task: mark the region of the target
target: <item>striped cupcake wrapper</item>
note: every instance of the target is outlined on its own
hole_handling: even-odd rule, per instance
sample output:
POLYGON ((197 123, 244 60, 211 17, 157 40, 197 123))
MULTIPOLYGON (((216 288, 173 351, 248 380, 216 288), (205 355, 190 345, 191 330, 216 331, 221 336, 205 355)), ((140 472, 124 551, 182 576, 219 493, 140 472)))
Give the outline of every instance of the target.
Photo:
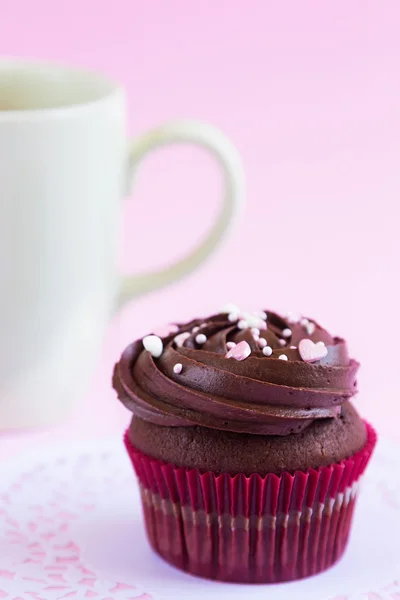
POLYGON ((366 423, 368 435, 365 447, 347 459, 326 467, 291 473, 246 476, 242 474, 217 474, 181 467, 154 459, 136 449, 125 433, 125 443, 139 481, 147 534, 152 548, 168 562, 183 570, 198 576, 224 581, 247 583, 273 583, 303 578, 325 570, 336 562, 343 553, 347 543, 361 477, 369 461, 377 439, 374 429, 366 423))

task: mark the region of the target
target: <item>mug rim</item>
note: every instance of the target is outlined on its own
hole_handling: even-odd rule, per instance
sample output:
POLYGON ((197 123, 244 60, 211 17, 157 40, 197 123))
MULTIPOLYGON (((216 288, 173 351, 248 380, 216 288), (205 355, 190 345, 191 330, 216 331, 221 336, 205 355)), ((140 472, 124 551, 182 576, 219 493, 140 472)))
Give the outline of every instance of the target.
POLYGON ((83 97, 79 100, 52 105, 21 108, 0 109, 0 121, 19 119, 26 117, 33 118, 43 118, 43 116, 59 116, 72 114, 102 106, 112 99, 124 97, 124 90, 122 86, 100 71, 93 70, 89 68, 65 64, 61 62, 14 57, 0 56, 0 90, 1 88, 1 76, 6 72, 23 72, 31 75, 36 73, 39 77, 45 75, 52 75, 57 77, 61 75, 70 80, 71 85, 78 85, 83 82, 91 88, 90 97, 83 97))

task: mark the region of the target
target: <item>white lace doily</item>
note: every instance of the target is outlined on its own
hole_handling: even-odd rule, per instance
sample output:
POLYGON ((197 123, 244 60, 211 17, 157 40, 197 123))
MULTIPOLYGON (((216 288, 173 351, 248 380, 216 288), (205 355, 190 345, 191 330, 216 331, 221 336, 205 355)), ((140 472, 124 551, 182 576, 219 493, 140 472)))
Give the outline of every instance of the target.
POLYGON ((246 586, 216 583, 189 576, 169 566, 152 553, 146 541, 141 515, 141 509, 134 475, 121 439, 103 443, 95 442, 83 446, 48 448, 38 456, 28 447, 25 456, 0 467, 0 599, 29 600, 93 599, 98 600, 197 600, 207 595, 207 600, 242 599, 295 600, 400 600, 400 447, 381 441, 363 484, 350 545, 343 560, 335 567, 323 574, 307 580, 274 586, 246 586))

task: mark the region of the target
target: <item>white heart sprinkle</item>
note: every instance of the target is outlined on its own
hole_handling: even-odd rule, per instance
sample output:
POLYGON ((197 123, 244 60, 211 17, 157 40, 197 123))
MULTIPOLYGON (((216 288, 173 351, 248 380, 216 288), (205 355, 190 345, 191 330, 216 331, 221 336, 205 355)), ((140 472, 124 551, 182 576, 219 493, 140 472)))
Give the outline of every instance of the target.
POLYGON ((188 332, 183 332, 174 337, 174 342, 175 342, 177 347, 182 347, 185 341, 190 337, 190 333, 188 332))
POLYGON ((273 352, 272 348, 269 346, 265 346, 262 351, 265 356, 271 356, 273 352))
POLYGON ((148 335, 143 338, 142 342, 144 347, 153 357, 157 358, 161 356, 163 351, 163 343, 160 337, 153 335, 148 335))
POLYGON ((314 323, 309 321, 305 327, 308 334, 308 335, 312 335, 314 332, 316 327, 314 323))
POLYGON ((292 333, 291 329, 287 328, 282 331, 282 336, 286 338, 289 338, 292 334, 292 333))
POLYGON ((305 362, 314 362, 320 360, 325 357, 328 353, 328 349, 323 342, 314 343, 312 340, 306 338, 300 341, 298 349, 301 357, 305 362))
POLYGON ((286 360, 287 362, 288 358, 287 356, 283 354, 284 355, 280 355, 278 358, 282 360, 286 360))
POLYGON ((183 366, 181 363, 176 363, 173 368, 174 373, 179 374, 182 372, 183 366))
POLYGON ((198 334, 195 339, 196 343, 200 345, 204 344, 207 340, 207 338, 205 334, 198 334))
POLYGON ((251 349, 249 344, 245 341, 241 341, 225 355, 225 358, 233 358, 238 361, 241 361, 247 358, 251 353, 251 349))

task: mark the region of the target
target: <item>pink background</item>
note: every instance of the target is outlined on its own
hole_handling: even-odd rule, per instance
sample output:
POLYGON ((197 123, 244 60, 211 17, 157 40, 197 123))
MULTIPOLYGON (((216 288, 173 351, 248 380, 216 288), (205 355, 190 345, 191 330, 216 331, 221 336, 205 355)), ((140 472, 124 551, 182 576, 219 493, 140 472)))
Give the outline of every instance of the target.
MULTIPOLYGON (((400 398, 398 351, 400 296, 399 292, 400 98, 400 5, 399 1, 338 0, 333 3, 307 0, 279 2, 256 0, 119 0, 107 1, 2 0, 0 26, 1 51, 6 55, 51 59, 106 71, 126 86, 130 112, 130 133, 136 134, 165 120, 178 117, 198 118, 216 124, 230 136, 242 155, 247 177, 247 204, 244 216, 234 236, 211 262, 185 281, 132 303, 109 327, 98 368, 87 396, 65 425, 52 431, 1 437, 0 456, 20 450, 28 440, 46 441, 121 433, 129 418, 110 390, 111 367, 124 345, 156 324, 210 312, 230 300, 248 308, 266 307, 298 310, 321 321, 333 332, 347 337, 353 354, 363 363, 358 406, 384 433, 397 438, 400 398)), ((124 206, 121 269, 138 271, 164 265, 198 240, 216 213, 220 182, 210 160, 192 147, 162 150, 147 161, 136 186, 134 198, 124 206), (146 244, 148 229, 156 230, 158 245, 146 244)))

